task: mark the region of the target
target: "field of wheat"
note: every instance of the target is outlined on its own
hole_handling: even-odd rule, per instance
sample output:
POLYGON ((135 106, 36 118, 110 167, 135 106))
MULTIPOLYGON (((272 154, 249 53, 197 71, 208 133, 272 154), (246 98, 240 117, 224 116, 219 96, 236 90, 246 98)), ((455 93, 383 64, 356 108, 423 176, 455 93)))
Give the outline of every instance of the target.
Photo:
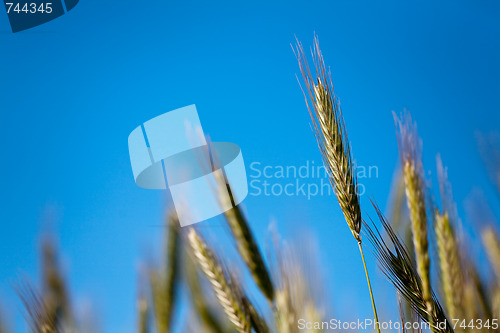
MULTIPOLYGON (((494 276, 489 276, 479 269, 462 226, 463 220, 458 214, 447 172, 448 167, 436 154, 438 190, 434 191, 428 185, 427 173, 421 157, 422 139, 418 134, 416 122, 424 120, 412 119, 408 110, 394 113, 395 129, 401 163, 391 199, 391 209, 384 214, 377 203, 378 198, 371 198, 371 206, 362 206, 357 190, 356 166, 353 161, 357 154, 351 148, 347 130, 354 124, 345 123, 341 108, 333 89, 332 78, 316 37, 311 48, 304 48, 298 40, 292 47, 298 62, 298 80, 305 99, 304 112, 309 112, 314 135, 337 200, 330 205, 340 205, 345 222, 359 248, 360 259, 351 265, 363 265, 367 285, 360 286, 373 306, 373 324, 363 329, 370 331, 490 332, 500 332, 500 241, 497 222, 493 219, 483 221, 480 213, 475 221, 467 221, 481 234, 482 247, 494 276), (377 274, 368 270, 366 263, 372 259, 392 284, 398 296, 399 317, 391 318, 393 327, 384 326, 389 318, 381 318, 380 303, 369 279, 377 274), (435 279, 431 273, 431 267, 438 273, 435 279)), ((240 206, 236 206, 224 213, 237 255, 244 265, 233 265, 230 260, 235 258, 221 251, 216 239, 205 235, 206 229, 198 225, 180 228, 175 211, 168 212, 165 224, 165 245, 161 263, 150 263, 145 271, 138 273, 137 304, 137 332, 173 332, 173 317, 179 315, 180 299, 179 290, 182 283, 189 291, 190 298, 182 301, 187 309, 181 319, 183 332, 259 333, 330 332, 334 330, 324 299, 320 267, 312 267, 314 253, 302 250, 308 243, 286 242, 274 229, 269 254, 258 247, 252 226, 240 206), (255 304, 255 291, 267 301, 262 304, 255 304), (248 288, 249 282, 257 287, 248 288)), ((69 286, 59 268, 58 251, 53 238, 45 237, 41 243, 42 272, 43 282, 39 285, 27 276, 20 276, 14 287, 24 306, 25 317, 32 332, 43 333, 70 332, 94 332, 73 310, 69 286)), ((478 138, 478 151, 482 154, 487 172, 500 197, 500 148, 488 134, 478 138)), ((0 315, 0 333, 8 333, 8 319, 0 315)), ((488 210, 487 204, 479 199, 474 204, 482 211, 488 210)), ((216 185, 230 191, 231 187, 221 178, 216 185)), ((345 331, 360 331, 360 328, 344 327, 345 331)))

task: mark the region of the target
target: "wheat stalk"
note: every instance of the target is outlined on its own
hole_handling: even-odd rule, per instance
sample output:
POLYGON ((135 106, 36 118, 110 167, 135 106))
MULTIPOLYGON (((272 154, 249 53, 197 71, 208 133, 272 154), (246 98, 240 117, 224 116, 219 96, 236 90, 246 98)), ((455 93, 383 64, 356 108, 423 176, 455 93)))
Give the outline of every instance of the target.
POLYGON ((190 228, 187 235, 193 254, 202 270, 208 279, 213 288, 217 299, 224 311, 239 333, 251 333, 251 327, 249 315, 244 306, 239 292, 235 287, 230 277, 224 270, 218 259, 194 228, 190 228))
POLYGON ((383 215, 379 208, 373 204, 383 228, 387 234, 390 247, 386 242, 372 221, 373 228, 365 222, 365 230, 367 236, 375 250, 375 255, 379 263, 380 268, 393 284, 397 290, 410 304, 421 319, 429 323, 432 331, 436 333, 453 332, 453 328, 449 323, 438 301, 431 290, 431 297, 432 307, 428 305, 429 300, 425 299, 424 294, 422 281, 418 273, 412 264, 410 257, 405 247, 394 232, 392 228, 383 215), (444 323, 446 323, 445 327, 438 326, 444 323))
POLYGON ((298 40, 294 52, 296 56, 306 90, 301 86, 312 122, 318 146, 320 150, 324 164, 328 172, 330 181, 347 223, 358 245, 364 268, 378 332, 380 332, 378 317, 372 289, 363 251, 360 233, 362 224, 360 201, 357 191, 357 179, 355 167, 352 162, 350 146, 341 109, 334 93, 330 72, 326 69, 323 57, 319 47, 319 41, 315 35, 312 56, 315 69, 314 76, 311 71, 301 44, 298 40))
POLYGON ((236 205, 231 187, 227 179, 224 167, 220 162, 214 149, 210 149, 211 166, 214 172, 216 184, 217 197, 221 207, 232 207, 224 211, 224 215, 235 240, 238 251, 249 270, 255 282, 271 305, 274 298, 274 287, 270 275, 256 241, 247 221, 239 205, 236 205))
MULTIPOLYGON (((432 313, 433 300, 432 297, 430 275, 430 263, 425 197, 425 189, 420 152, 420 142, 418 142, 418 136, 416 126, 412 121, 411 117, 407 112, 400 120, 394 112, 395 123, 398 129, 398 142, 405 184, 407 203, 410 215, 417 270, 422 282, 422 293, 423 299, 427 307, 427 312, 432 313)), ((433 320, 430 316, 429 320, 433 320)))
POLYGON ((233 207, 223 213, 225 217, 235 240, 238 251, 246 264, 254 280, 270 303, 274 301, 274 287, 270 275, 254 237, 246 219, 243 214, 239 206, 235 205, 230 185, 223 179, 218 179, 218 186, 222 189, 227 189, 227 193, 219 196, 223 207, 228 206, 233 207))

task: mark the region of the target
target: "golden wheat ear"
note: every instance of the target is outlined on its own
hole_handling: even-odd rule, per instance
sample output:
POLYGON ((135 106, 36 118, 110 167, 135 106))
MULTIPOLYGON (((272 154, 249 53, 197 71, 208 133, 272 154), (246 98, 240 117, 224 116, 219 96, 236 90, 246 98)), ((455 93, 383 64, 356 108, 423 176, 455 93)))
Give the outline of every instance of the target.
POLYGON ((395 233, 376 204, 372 202, 382 226, 388 237, 387 242, 382 236, 372 220, 370 224, 365 222, 364 229, 367 237, 374 248, 374 252, 380 268, 395 287, 398 292, 410 303, 413 309, 423 321, 428 322, 432 331, 436 333, 450 333, 454 331, 437 299, 431 289, 431 296, 432 307, 427 306, 429 301, 424 296, 422 280, 412 263, 406 248, 395 233))
POLYGON ((315 71, 311 72, 305 53, 301 44, 298 40, 294 49, 302 77, 304 86, 301 85, 305 100, 313 125, 314 132, 324 164, 328 172, 330 181, 349 227, 357 241, 361 241, 360 234, 362 224, 360 202, 357 190, 357 180, 355 167, 352 162, 350 146, 341 109, 333 90, 330 73, 326 68, 317 37, 315 36, 312 54, 315 71))

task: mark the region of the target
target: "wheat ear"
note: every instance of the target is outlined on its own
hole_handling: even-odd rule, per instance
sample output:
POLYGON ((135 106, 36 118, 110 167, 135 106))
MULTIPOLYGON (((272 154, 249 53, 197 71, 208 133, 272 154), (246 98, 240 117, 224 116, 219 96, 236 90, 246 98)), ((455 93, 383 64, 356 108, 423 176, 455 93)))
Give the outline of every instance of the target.
POLYGON ((200 235, 196 231, 194 228, 190 228, 187 235, 193 254, 202 270, 208 279, 213 288, 217 299, 224 311, 239 333, 251 333, 250 317, 243 304, 239 291, 235 287, 229 275, 225 271, 217 258, 211 249, 207 245, 200 235))
POLYGON ((297 41, 296 49, 294 51, 298 61, 305 88, 302 88, 309 113, 312 120, 316 138, 325 166, 328 171, 330 181, 349 227, 357 241, 360 241, 361 221, 361 213, 359 197, 356 191, 357 187, 356 172, 351 159, 351 152, 343 117, 341 109, 333 91, 330 73, 326 69, 317 36, 314 39, 313 60, 315 69, 314 76, 311 71, 301 43, 297 41))
POLYGON ((185 261, 187 283, 189 287, 192 301, 194 306, 195 312, 200 317, 200 324, 206 331, 213 332, 227 332, 226 325, 222 324, 212 309, 207 299, 204 291, 200 283, 198 272, 192 257, 186 254, 185 261))
POLYGON ((167 231, 168 231, 166 243, 166 265, 161 265, 160 269, 151 269, 149 274, 156 324, 158 333, 166 333, 170 331, 171 321, 176 295, 176 286, 178 279, 179 270, 178 266, 179 248, 179 225, 177 216, 175 212, 170 212, 167 221, 167 231))
POLYGON ((138 299, 137 301, 138 321, 138 332, 141 333, 147 333, 148 331, 148 317, 149 313, 148 304, 147 300, 143 294, 141 294, 138 299))
POLYGON ((315 35, 312 54, 315 70, 314 75, 310 69, 302 45, 298 40, 294 50, 306 89, 301 86, 313 125, 314 131, 324 164, 329 174, 329 179, 348 225, 354 237, 358 243, 360 254, 363 262, 378 333, 380 331, 378 317, 372 289, 363 251, 360 233, 362 224, 360 201, 357 191, 357 179, 355 167, 352 162, 350 146, 341 109, 334 93, 330 72, 326 69, 323 57, 319 47, 319 41, 315 35))
POLYGON ((42 268, 43 280, 42 295, 44 303, 47 307, 48 312, 54 322, 59 326, 67 329, 74 328, 74 318, 71 308, 65 279, 59 267, 57 255, 57 250, 54 239, 50 236, 45 236, 42 240, 42 268))
POLYGON ((460 269, 460 259, 458 251, 458 246, 452 226, 447 212, 442 214, 436 211, 435 222, 435 230, 438 250, 440 273, 441 271, 441 279, 444 292, 446 306, 450 318, 456 319, 461 318, 463 314, 461 309, 462 295, 462 277, 460 269))
POLYGON ((500 320, 500 288, 497 286, 494 292, 492 303, 493 318, 496 318, 500 320))
POLYGON ((365 222, 365 228, 366 234, 375 249, 375 255, 379 263, 380 268, 393 284, 397 290, 409 303, 422 320, 428 322, 432 331, 436 333, 454 332, 452 327, 448 321, 441 306, 431 290, 431 298, 432 306, 428 307, 428 300, 424 299, 423 285, 418 273, 412 263, 409 255, 405 247, 386 220, 379 208, 373 203, 379 219, 388 237, 388 245, 374 224, 370 225, 365 222))
POLYGON ((443 208, 443 214, 436 210, 434 220, 434 228, 438 250, 439 264, 441 275, 441 281, 444 293, 446 306, 450 318, 455 319, 464 318, 462 302, 464 296, 462 287, 464 279, 459 242, 454 226, 458 223, 457 214, 450 183, 448 179, 447 169, 443 165, 439 154, 437 157, 437 169, 441 200, 443 208))
POLYGON ((492 267, 494 271, 498 282, 500 283, 500 240, 498 236, 492 227, 486 227, 481 233, 483 243, 489 260, 492 267))
POLYGON ((43 298, 40 294, 26 278, 22 278, 15 287, 16 291, 22 302, 27 312, 27 317, 26 319, 30 327, 31 333, 62 333, 60 324, 56 322, 52 309, 44 302, 43 298))
POLYGON ((417 133, 416 126, 412 121, 411 116, 407 113, 399 119, 394 112, 395 123, 398 129, 398 143, 403 171, 405 186, 405 190, 412 228, 413 240, 417 270, 422 282, 422 295, 427 308, 427 313, 432 313, 433 302, 432 297, 430 275, 430 263, 426 208, 425 199, 425 185, 422 173, 423 173, 420 151, 420 144, 417 133))

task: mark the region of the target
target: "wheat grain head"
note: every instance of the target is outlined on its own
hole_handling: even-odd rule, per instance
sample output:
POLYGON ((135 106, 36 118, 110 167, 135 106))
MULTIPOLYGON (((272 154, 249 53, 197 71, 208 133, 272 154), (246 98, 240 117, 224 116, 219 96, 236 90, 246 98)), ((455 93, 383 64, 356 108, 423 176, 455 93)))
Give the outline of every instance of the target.
POLYGON ((421 144, 418 137, 416 126, 407 112, 400 120, 394 112, 394 117, 398 133, 398 143, 404 178, 405 186, 405 190, 410 217, 412 229, 415 258, 418 273, 421 279, 422 287, 422 295, 426 305, 428 313, 432 313, 433 300, 432 299, 430 275, 430 262, 427 223, 427 219, 425 197, 425 185, 423 177, 423 169, 421 160, 420 149, 421 144))
POLYGON ((320 51, 318 38, 315 36, 312 54, 315 71, 311 71, 301 43, 297 40, 294 52, 298 61, 304 84, 304 88, 301 86, 312 122, 317 142, 326 168, 329 174, 330 181, 351 232, 357 241, 361 242, 360 233, 362 224, 360 202, 357 190, 357 180, 355 167, 352 162, 350 146, 341 109, 333 91, 330 72, 326 69, 321 51, 320 51))
POLYGON ((240 292, 235 286, 228 273, 226 273, 218 259, 202 238, 194 228, 190 228, 187 234, 187 237, 192 250, 193 255, 212 286, 218 301, 222 307, 228 318, 234 325, 236 330, 240 333, 251 333, 251 326, 249 314, 242 301, 240 292))
POLYGON ((168 216, 166 226, 167 233, 165 251, 165 258, 166 264, 162 264, 159 268, 151 268, 149 273, 150 287, 152 295, 153 304, 156 326, 158 333, 166 333, 170 331, 171 323, 176 295, 176 286, 178 281, 179 269, 179 225, 178 218, 175 212, 171 211, 168 216))
POLYGON ((431 291, 431 296, 430 301, 433 305, 428 305, 429 300, 424 298, 424 294, 422 281, 417 271, 412 263, 406 248, 397 236, 390 225, 386 220, 379 208, 373 204, 383 228, 389 237, 386 242, 372 221, 372 226, 365 222, 365 229, 366 235, 373 246, 375 255, 379 263, 379 267, 393 284, 399 293, 409 302, 413 309, 419 316, 423 320, 429 323, 432 331, 436 333, 453 332, 453 328, 449 323, 437 299, 431 291), (438 324, 444 325, 441 323, 447 323, 445 327, 439 327, 438 324))

